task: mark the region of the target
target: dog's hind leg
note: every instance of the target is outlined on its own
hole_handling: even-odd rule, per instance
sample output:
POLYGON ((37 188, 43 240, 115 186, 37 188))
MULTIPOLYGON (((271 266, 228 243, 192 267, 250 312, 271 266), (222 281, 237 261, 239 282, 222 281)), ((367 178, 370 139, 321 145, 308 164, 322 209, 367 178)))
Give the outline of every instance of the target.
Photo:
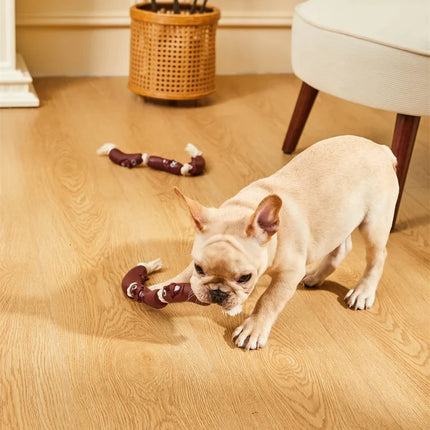
POLYGON ((378 219, 367 217, 360 226, 359 229, 363 236, 366 246, 366 267, 363 276, 355 288, 350 290, 346 295, 345 300, 348 306, 356 310, 369 309, 373 304, 375 299, 375 295, 378 283, 382 275, 384 265, 387 253, 386 246, 388 239, 391 226, 392 217, 384 215, 378 219))
POLYGON ((340 264, 346 256, 352 249, 352 245, 351 236, 348 236, 341 244, 325 257, 317 267, 308 271, 302 281, 303 284, 307 287, 312 287, 321 285, 328 276, 335 271, 335 270, 340 264))

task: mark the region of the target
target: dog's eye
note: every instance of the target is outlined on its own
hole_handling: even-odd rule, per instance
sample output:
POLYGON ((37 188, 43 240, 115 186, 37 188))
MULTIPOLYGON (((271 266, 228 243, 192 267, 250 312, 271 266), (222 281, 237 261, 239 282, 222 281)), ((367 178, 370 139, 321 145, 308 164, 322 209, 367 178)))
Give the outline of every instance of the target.
POLYGON ((202 267, 196 264, 194 265, 196 272, 200 275, 204 275, 204 271, 203 271, 202 267))
POLYGON ((252 275, 253 274, 245 274, 247 275, 243 275, 239 278, 237 282, 241 283, 245 283, 249 281, 251 279, 252 275))

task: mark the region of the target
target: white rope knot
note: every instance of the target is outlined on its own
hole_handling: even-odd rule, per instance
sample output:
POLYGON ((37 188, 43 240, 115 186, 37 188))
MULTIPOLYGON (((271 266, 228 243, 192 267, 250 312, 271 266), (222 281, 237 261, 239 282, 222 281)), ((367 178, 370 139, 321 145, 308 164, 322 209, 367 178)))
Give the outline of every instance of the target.
POLYGON ((116 148, 116 145, 112 143, 107 143, 103 144, 96 152, 98 155, 109 155, 110 151, 115 148, 116 148))
POLYGON ((158 259, 148 262, 141 262, 136 265, 140 266, 144 266, 146 268, 147 274, 149 274, 159 270, 162 268, 162 262, 160 258, 156 258, 158 259))
POLYGON ((202 156, 203 152, 201 151, 197 148, 191 143, 188 143, 185 148, 185 151, 192 157, 202 156))

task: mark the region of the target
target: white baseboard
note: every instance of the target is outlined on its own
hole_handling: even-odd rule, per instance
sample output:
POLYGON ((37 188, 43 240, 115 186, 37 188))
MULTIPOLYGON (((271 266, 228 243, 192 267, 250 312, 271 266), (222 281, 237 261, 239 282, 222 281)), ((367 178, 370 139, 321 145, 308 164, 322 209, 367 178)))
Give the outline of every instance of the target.
POLYGON ((0 107, 39 107, 39 100, 32 84, 32 80, 22 56, 17 53, 16 60, 16 68, 12 70, 0 70, 0 107))
MULTIPOLYGON (((122 27, 128 27, 130 24, 129 12, 117 11, 119 12, 112 12, 60 13, 23 13, 17 14, 16 23, 17 27, 122 27)), ((242 27, 255 28, 261 27, 268 28, 287 28, 291 27, 293 13, 276 11, 271 13, 267 12, 263 14, 251 11, 245 13, 237 11, 227 11, 222 13, 219 23, 220 28, 229 27, 242 28, 242 27)))

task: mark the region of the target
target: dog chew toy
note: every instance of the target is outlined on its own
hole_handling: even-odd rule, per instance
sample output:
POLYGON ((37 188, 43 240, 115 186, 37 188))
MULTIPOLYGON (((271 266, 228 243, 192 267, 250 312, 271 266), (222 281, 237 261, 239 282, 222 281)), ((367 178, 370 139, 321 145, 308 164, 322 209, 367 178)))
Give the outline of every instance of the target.
POLYGON ((196 148, 193 144, 189 143, 185 146, 185 151, 192 157, 190 162, 183 164, 176 161, 143 153, 138 153, 128 154, 121 151, 112 143, 106 143, 97 150, 97 154, 102 155, 108 155, 111 161, 121 166, 129 168, 137 167, 141 164, 157 170, 163 171, 177 175, 188 176, 196 176, 202 174, 205 168, 205 160, 202 155, 202 152, 196 148))
POLYGON ((156 289, 152 290, 144 285, 149 279, 148 274, 160 269, 162 266, 161 260, 159 259, 147 263, 140 263, 129 271, 124 277, 122 281, 122 289, 126 296, 140 303, 144 303, 154 308, 159 309, 164 308, 168 303, 190 302, 205 306, 210 303, 204 303, 198 300, 192 291, 190 283, 171 283, 160 289, 156 289))

